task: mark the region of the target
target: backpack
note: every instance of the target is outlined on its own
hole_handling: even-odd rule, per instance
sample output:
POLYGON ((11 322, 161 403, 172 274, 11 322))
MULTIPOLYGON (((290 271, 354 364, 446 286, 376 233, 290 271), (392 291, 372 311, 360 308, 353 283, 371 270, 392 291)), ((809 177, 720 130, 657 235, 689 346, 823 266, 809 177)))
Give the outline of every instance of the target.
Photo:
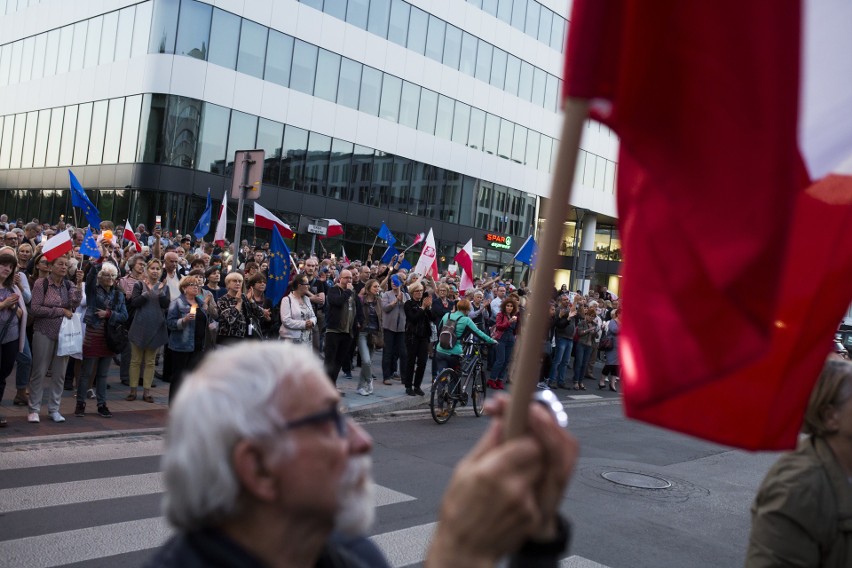
POLYGON ((438 335, 438 342, 441 348, 445 350, 451 350, 455 347, 457 342, 456 329, 456 324, 460 318, 452 319, 451 314, 447 314, 438 335))

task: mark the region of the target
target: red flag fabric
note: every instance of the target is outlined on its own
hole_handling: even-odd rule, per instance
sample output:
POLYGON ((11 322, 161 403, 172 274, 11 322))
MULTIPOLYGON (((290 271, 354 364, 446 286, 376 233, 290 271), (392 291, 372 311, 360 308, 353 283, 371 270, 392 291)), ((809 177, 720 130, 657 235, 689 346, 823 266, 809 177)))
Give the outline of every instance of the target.
POLYGON ((279 218, 255 201, 254 204, 254 211, 255 227, 272 230, 273 228, 277 228, 282 237, 292 239, 295 234, 289 225, 285 223, 279 218))
POLYGON ((797 142, 799 97, 801 8, 793 2, 780 11, 770 0, 748 2, 663 0, 653 3, 625 0, 575 0, 566 61, 565 95, 592 99, 592 116, 610 125, 621 138, 618 181, 619 224, 625 259, 622 272, 623 322, 619 338, 625 409, 629 416, 718 442, 749 449, 781 449, 794 447, 809 392, 828 351, 830 337, 850 299, 849 287, 837 285, 852 278, 852 247, 840 247, 841 227, 852 222, 848 178, 837 176, 810 187, 797 142))
POLYGON ((126 223, 124 230, 122 238, 126 241, 134 243, 137 254, 138 253, 142 252, 142 247, 137 238, 135 234, 130 227, 126 223))
POLYGON ((456 255, 454 260, 461 270, 461 275, 459 285, 459 291, 463 293, 468 289, 473 287, 473 250, 472 239, 470 239, 456 255))
POLYGON ((73 243, 68 231, 62 230, 45 242, 42 248, 43 256, 50 262, 70 252, 73 248, 73 243))
POLYGON ((318 238, 321 239, 329 238, 337 236, 344 234, 343 226, 340 222, 335 219, 324 219, 328 222, 327 235, 319 235, 318 238))

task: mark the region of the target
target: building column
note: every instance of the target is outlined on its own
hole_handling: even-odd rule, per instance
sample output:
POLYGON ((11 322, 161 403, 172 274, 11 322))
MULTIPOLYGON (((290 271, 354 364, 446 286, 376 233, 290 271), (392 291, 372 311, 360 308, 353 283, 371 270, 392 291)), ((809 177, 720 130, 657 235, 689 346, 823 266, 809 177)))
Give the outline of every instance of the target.
POLYGON ((574 289, 580 289, 583 294, 588 294, 594 273, 595 259, 595 238, 597 222, 597 216, 593 213, 587 211, 582 215, 580 247, 575 258, 574 266, 575 272, 573 276, 574 289))

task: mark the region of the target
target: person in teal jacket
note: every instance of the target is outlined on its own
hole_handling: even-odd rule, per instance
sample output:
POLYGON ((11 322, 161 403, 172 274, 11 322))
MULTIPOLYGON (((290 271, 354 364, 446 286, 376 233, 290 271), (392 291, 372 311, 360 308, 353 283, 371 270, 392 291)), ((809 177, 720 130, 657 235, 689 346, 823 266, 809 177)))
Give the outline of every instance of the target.
POLYGON ((456 341, 454 347, 449 350, 442 348, 438 342, 433 362, 439 372, 445 368, 450 367, 458 370, 461 356, 463 354, 462 337, 467 329, 489 344, 494 346, 497 342, 481 330, 468 316, 471 310, 470 300, 462 299, 456 304, 456 311, 446 314, 437 324, 439 334, 441 329, 446 323, 447 317, 456 322, 456 341))

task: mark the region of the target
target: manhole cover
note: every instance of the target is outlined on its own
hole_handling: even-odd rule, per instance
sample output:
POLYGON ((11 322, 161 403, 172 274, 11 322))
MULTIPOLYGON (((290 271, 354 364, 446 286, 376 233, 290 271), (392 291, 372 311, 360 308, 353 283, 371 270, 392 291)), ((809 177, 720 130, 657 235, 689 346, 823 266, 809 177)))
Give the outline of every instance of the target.
POLYGON ((609 471, 601 474, 604 479, 617 484, 632 487, 646 489, 666 489, 672 486, 671 482, 663 478, 635 472, 623 471, 609 471))

